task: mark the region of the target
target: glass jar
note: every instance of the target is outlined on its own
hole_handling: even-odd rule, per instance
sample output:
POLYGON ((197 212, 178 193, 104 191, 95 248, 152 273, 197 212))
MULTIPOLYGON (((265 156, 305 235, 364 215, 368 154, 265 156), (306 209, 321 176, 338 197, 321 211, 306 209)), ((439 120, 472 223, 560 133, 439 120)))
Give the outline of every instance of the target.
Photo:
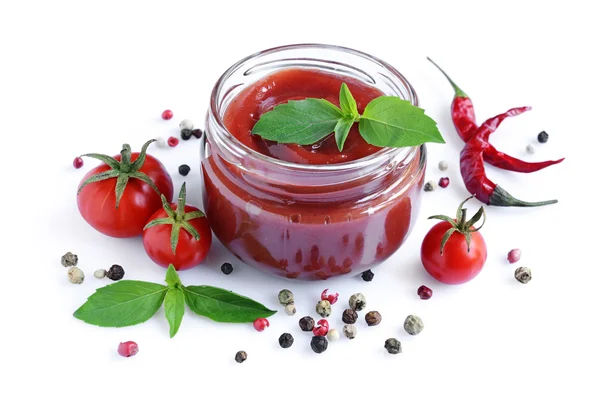
POLYGON ((260 154, 240 142, 224 127, 223 116, 229 104, 241 90, 263 77, 285 68, 302 68, 322 70, 355 78, 381 90, 384 94, 398 96, 418 106, 417 95, 407 80, 392 66, 370 55, 344 47, 316 44, 298 44, 279 47, 263 51, 241 60, 226 71, 214 86, 205 126, 206 132, 201 151, 201 162, 203 178, 203 206, 215 236, 238 258, 256 269, 287 278, 313 280, 360 273, 384 261, 396 251, 406 239, 418 215, 426 164, 426 146, 402 148, 384 148, 364 158, 339 164, 313 165, 291 163, 260 154))

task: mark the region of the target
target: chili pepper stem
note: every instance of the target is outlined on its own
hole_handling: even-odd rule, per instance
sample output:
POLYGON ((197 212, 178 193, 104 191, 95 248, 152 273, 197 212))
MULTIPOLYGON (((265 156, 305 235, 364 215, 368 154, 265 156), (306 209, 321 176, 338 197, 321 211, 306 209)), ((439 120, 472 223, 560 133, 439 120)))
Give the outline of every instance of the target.
POLYGON ((437 68, 441 71, 441 72, 451 84, 455 92, 455 96, 458 97, 467 97, 468 99, 468 96, 462 89, 458 87, 454 81, 450 78, 442 68, 431 59, 431 58, 427 57, 428 60, 437 68))
POLYGON ((528 202, 517 199, 511 195, 497 184, 489 200, 489 205, 502 206, 525 207, 535 207, 547 205, 554 204, 558 202, 558 200, 551 200, 535 202, 528 202))

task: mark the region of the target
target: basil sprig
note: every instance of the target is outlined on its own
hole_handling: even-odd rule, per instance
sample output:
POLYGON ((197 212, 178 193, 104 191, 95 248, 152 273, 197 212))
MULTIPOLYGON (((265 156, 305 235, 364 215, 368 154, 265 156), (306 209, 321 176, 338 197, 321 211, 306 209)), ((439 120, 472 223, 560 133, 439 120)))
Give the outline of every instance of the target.
POLYGON ((362 115, 358 111, 356 102, 347 85, 343 83, 340 90, 340 108, 325 99, 309 98, 302 100, 291 100, 286 103, 275 106, 272 110, 263 114, 251 131, 265 139, 282 143, 292 143, 302 145, 309 145, 317 142, 333 133, 339 150, 342 151, 347 137, 353 124, 358 122, 360 134, 368 144, 380 147, 400 147, 417 146, 427 142, 444 143, 435 121, 424 113, 423 109, 414 106, 410 102, 394 96, 382 96, 374 99, 367 104, 362 115))
POLYGON ((87 323, 103 327, 122 327, 134 325, 145 322, 153 316, 163 304, 166 318, 170 327, 170 338, 175 336, 181 324, 185 310, 185 303, 195 313, 218 322, 226 322, 235 323, 252 322, 258 318, 265 318, 271 316, 277 312, 251 299, 224 289, 210 286, 184 286, 181 281, 174 267, 170 265, 166 272, 165 285, 141 281, 127 280, 122 280, 98 289, 87 300, 73 315, 77 318, 87 323))

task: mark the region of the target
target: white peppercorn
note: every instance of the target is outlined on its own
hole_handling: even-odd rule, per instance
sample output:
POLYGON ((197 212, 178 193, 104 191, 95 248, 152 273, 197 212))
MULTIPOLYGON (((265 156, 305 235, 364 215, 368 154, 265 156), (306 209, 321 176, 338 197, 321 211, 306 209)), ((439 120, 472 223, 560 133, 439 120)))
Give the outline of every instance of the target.
POLYGON ((366 306, 366 300, 363 294, 361 293, 356 293, 351 296, 349 300, 349 304, 350 308, 356 311, 360 311, 364 309, 366 306))
POLYGON ((343 328, 344 335, 349 339, 353 339, 356 337, 357 333, 357 327, 353 324, 345 324, 343 328))
POLYGON ((330 329, 327 334, 327 338, 330 342, 339 340, 340 336, 339 331, 336 329, 330 329))
POLYGON ((534 145, 528 144, 526 147, 526 152, 529 154, 533 154, 535 151, 534 147, 532 146, 534 145))
POLYGON ((417 316, 413 315, 409 315, 405 320, 404 325, 404 330, 411 335, 416 335, 420 333, 424 328, 424 325, 422 319, 417 316))
POLYGON ((294 304, 289 304, 285 306, 285 313, 290 316, 296 315, 295 314, 296 312, 296 308, 294 304))
POLYGON ((106 277, 107 271, 104 269, 99 269, 94 272, 94 276, 99 279, 104 279, 102 278, 106 277))
POLYGON ((181 130, 192 130, 194 129, 194 125, 192 121, 188 119, 185 119, 180 122, 179 126, 181 130))
POLYGON ((438 167, 440 171, 446 171, 448 168, 448 163, 445 161, 441 161, 438 163, 438 167))
POLYGON ((81 284, 84 280, 84 274, 82 270, 77 267, 72 266, 68 270, 68 279, 71 283, 76 284, 81 284))
POLYGON ((161 148, 165 148, 166 147, 166 143, 165 139, 161 137, 157 137, 155 142, 157 147, 161 148))
POLYGON ((327 300, 322 300, 317 303, 316 307, 316 311, 321 317, 325 318, 330 316, 331 314, 331 305, 329 301, 327 300))

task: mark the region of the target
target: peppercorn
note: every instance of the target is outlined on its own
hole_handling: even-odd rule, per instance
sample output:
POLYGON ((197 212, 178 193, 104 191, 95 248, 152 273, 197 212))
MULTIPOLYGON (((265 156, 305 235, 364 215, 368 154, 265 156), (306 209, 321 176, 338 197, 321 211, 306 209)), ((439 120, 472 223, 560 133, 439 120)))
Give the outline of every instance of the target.
POLYGON ((356 323, 358 316, 357 312, 354 310, 349 308, 349 309, 344 310, 342 314, 342 321, 346 324, 352 324, 356 323))
POLYGON ((327 300, 320 300, 316 305, 316 311, 321 317, 325 318, 330 316, 331 314, 331 305, 329 301, 327 300))
POLYGON ((192 130, 188 129, 181 129, 180 134, 181 139, 185 141, 191 139, 192 134, 192 130))
POLYGON ((99 279, 103 279, 107 275, 107 271, 104 269, 99 269, 94 272, 94 276, 99 279))
POLYGON ((393 354, 397 354, 402 352, 401 343, 395 338, 390 338, 385 341, 384 347, 389 352, 387 353, 393 354))
POLYGON ((235 361, 239 363, 240 363, 244 362, 247 358, 247 353, 244 351, 238 351, 235 356, 235 361))
POLYGON ((108 278, 114 281, 117 281, 122 279, 125 273, 123 268, 120 266, 115 264, 111 266, 106 275, 108 278))
POLYGON ((538 134, 537 139, 540 143, 545 143, 548 141, 549 137, 548 133, 546 131, 542 131, 538 134))
POLYGON ((311 342, 311 347, 313 351, 320 354, 321 353, 327 350, 328 344, 327 338, 323 336, 313 336, 311 342))
POLYGON ((61 264, 65 267, 69 267, 76 266, 78 262, 78 257, 77 255, 70 252, 65 253, 61 258, 61 264))
POLYGON ((507 259, 511 264, 516 262, 520 260, 521 256, 521 251, 518 249, 514 249, 510 250, 507 256, 507 259))
POLYGON ((269 321, 265 318, 256 318, 258 319, 254 320, 253 325, 256 330, 260 332, 264 331, 266 328, 270 326, 270 325, 269 321))
POLYGON ((361 274, 363 280, 367 282, 368 282, 372 281, 374 277, 374 274, 370 269, 365 271, 361 274))
POLYGON ((315 336, 324 336, 328 333, 329 329, 329 324, 327 320, 325 319, 320 319, 314 327, 312 331, 315 336))
POLYGON ((327 300, 332 305, 336 303, 338 299, 339 295, 338 293, 330 294, 328 294, 328 289, 325 289, 321 294, 321 300, 327 300))
POLYGON ((517 281, 524 284, 528 283, 531 279, 532 277, 531 273, 531 269, 527 267, 520 267, 516 269, 515 273, 515 277, 517 281))
POLYGON ((164 148, 166 147, 166 143, 163 137, 157 137, 156 140, 156 145, 160 148, 164 148))
POLYGON ((74 168, 79 169, 84 165, 84 162, 82 158, 80 157, 75 157, 73 161, 73 164, 74 168))
POLYGON ((167 143, 170 147, 174 147, 178 145, 179 141, 178 139, 172 136, 171 136, 167 139, 167 143))
POLYGON ((535 151, 534 147, 532 146, 534 145, 528 144, 526 147, 526 152, 529 154, 533 154, 535 151))
POLYGON ((445 161, 441 161, 438 163, 438 167, 440 171, 446 171, 448 168, 448 163, 445 161))
POLYGON ((162 119, 166 120, 170 120, 173 116, 173 112, 170 110, 165 110, 161 115, 162 119))
POLYGON ((343 331, 344 335, 349 339, 353 339, 356 337, 357 333, 357 327, 353 324, 346 324, 345 326, 344 324, 343 331))
POLYGON ((423 321, 418 317, 414 315, 410 315, 405 319, 404 326, 404 330, 411 335, 416 335, 420 333, 423 329, 424 327, 423 321))
POLYGON ((433 181, 429 181, 424 184, 424 191, 426 192, 430 192, 434 190, 435 189, 435 185, 433 181))
POLYGON ((313 318, 309 316, 305 316, 299 320, 299 325, 302 331, 308 332, 313 330, 315 322, 313 318))
POLYGON ((431 298, 432 296, 432 290, 428 287, 424 285, 423 285, 418 288, 417 293, 422 300, 427 300, 431 298))
POLYGON ((285 306, 286 305, 293 304, 294 302, 294 297, 293 293, 289 290, 288 289, 284 289, 280 291, 278 295, 278 299, 280 304, 285 306))
POLYGON ((76 284, 81 284, 84 280, 84 274, 82 270, 77 267, 72 266, 68 270, 68 278, 71 283, 76 284))
POLYGON ((296 311, 297 311, 295 305, 293 304, 289 304, 285 306, 285 309, 284 309, 287 315, 291 316, 295 315, 296 311))
POLYGON ((339 331, 336 329, 332 329, 328 331, 327 336, 328 341, 333 342, 339 340, 340 336, 339 331))
POLYGON ((291 347, 294 341, 294 340, 293 336, 289 333, 283 333, 279 338, 279 343, 282 348, 287 348, 291 347))
POLYGON ((351 296, 349 300, 349 304, 350 308, 356 311, 360 311, 364 309, 366 306, 366 300, 363 294, 361 293, 356 293, 351 296))
POLYGON ((438 184, 440 187, 445 188, 449 185, 449 178, 447 177, 443 177, 439 180, 438 184))
POLYGON ((225 262, 227 263, 223 263, 221 267, 221 272, 226 275, 228 275, 232 273, 233 272, 233 268, 232 264, 225 262))
POLYGON ((185 119, 181 121, 179 125, 180 129, 185 129, 190 130, 190 131, 194 129, 194 125, 192 121, 188 119, 185 119))
POLYGON ((368 312, 365 316, 365 319, 367 323, 368 326, 374 326, 378 325, 381 321, 382 318, 380 313, 377 311, 370 311, 372 312, 368 312))
POLYGON ((179 166, 178 170, 179 174, 183 176, 187 176, 189 173, 191 169, 187 164, 183 164, 179 166))
POLYGON ((133 341, 129 341, 125 342, 121 342, 118 347, 118 354, 124 357, 130 357, 135 355, 139 352, 139 348, 137 344, 133 341))
POLYGON ((200 139, 203 135, 203 131, 200 129, 195 129, 192 131, 192 135, 193 135, 198 139, 200 139))

